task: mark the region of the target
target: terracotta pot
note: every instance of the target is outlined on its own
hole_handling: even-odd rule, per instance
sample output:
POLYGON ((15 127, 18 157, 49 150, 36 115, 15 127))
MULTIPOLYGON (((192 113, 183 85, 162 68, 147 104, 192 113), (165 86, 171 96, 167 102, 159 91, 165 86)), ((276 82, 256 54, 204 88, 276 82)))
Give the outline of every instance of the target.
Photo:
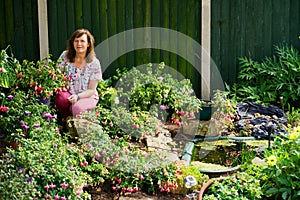
POLYGON ((209 181, 203 184, 201 188, 199 193, 199 197, 198 200, 202 200, 203 196, 205 193, 208 187, 213 184, 214 181, 213 180, 209 180, 209 181))

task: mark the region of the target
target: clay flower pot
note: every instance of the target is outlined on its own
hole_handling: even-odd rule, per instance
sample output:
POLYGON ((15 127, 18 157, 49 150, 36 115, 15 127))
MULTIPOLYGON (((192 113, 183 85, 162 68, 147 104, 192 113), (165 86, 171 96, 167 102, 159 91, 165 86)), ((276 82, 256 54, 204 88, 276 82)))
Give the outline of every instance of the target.
POLYGON ((203 196, 205 193, 208 187, 213 184, 214 181, 213 180, 209 180, 209 181, 203 184, 201 188, 199 193, 199 197, 198 200, 202 200, 203 196))

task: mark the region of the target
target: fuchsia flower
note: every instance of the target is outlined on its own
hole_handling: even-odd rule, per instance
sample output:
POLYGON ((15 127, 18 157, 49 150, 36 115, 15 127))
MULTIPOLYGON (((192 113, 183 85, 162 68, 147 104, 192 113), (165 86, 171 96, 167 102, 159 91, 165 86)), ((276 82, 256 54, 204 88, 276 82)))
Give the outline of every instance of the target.
POLYGON ((134 192, 137 192, 139 189, 136 185, 133 189, 134 192))
POLYGON ((33 124, 33 128, 37 128, 40 127, 40 123, 36 124, 33 124))
POLYGON ((45 188, 48 192, 48 190, 50 187, 48 184, 44 186, 44 190, 45 188))
POLYGON ((65 189, 69 188, 68 187, 68 184, 67 183, 64 183, 60 184, 61 187, 65 189))
POLYGON ((0 68, 0 72, 6 73, 7 72, 5 68, 0 68))
POLYGON ((55 200, 59 200, 60 197, 57 195, 55 195, 54 198, 55 200))
POLYGON ((0 106, 0 112, 6 113, 9 109, 8 107, 4 106, 0 106))
POLYGON ((12 95, 10 95, 6 97, 10 100, 13 100, 14 96, 12 95))
POLYGON ((162 110, 166 110, 170 108, 166 105, 160 105, 160 109, 162 110))
POLYGON ((66 197, 61 197, 61 200, 66 200, 66 197))

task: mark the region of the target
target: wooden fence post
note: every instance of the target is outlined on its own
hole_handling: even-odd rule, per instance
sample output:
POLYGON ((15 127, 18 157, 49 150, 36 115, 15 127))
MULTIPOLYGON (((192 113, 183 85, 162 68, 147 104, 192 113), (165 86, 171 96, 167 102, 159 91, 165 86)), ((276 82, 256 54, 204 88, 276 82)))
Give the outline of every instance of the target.
POLYGON ((37 0, 38 6, 38 20, 39 34, 39 38, 40 58, 41 60, 47 57, 49 53, 49 49, 48 34, 48 28, 47 9, 47 0, 37 0))
POLYGON ((202 45, 201 54, 201 98, 203 99, 210 100, 210 95, 211 90, 210 81, 210 58, 211 50, 210 52, 211 44, 211 0, 202 0, 202 7, 201 5, 202 11, 202 15, 201 19, 202 23, 201 30, 201 47, 202 45))

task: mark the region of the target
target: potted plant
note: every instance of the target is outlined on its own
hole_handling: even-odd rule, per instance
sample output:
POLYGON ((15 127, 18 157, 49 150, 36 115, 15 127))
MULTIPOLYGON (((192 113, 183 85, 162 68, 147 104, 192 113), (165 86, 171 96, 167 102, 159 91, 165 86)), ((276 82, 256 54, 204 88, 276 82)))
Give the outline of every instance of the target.
POLYGON ((205 121, 210 120, 211 118, 213 105, 212 101, 208 100, 201 100, 201 108, 202 108, 199 113, 199 119, 205 121))

